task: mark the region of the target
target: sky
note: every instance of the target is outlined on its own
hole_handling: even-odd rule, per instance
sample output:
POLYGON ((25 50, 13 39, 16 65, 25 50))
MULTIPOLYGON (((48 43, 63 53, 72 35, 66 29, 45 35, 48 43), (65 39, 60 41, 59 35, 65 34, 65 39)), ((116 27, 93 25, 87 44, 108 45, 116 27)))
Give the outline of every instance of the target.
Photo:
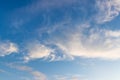
POLYGON ((120 0, 0 0, 0 80, 58 80, 120 80, 119 73, 120 75, 120 16, 120 0))

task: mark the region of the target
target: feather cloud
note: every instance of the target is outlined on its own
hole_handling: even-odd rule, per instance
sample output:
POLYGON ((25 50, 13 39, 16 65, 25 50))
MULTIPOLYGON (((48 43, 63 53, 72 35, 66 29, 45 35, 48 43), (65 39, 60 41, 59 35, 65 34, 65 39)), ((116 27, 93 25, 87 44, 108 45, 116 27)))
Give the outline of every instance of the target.
POLYGON ((98 15, 97 13, 96 19, 98 23, 102 23, 109 22, 119 15, 120 9, 120 0, 97 0, 96 2, 96 6, 98 10, 98 15))
POLYGON ((17 53, 18 52, 18 48, 16 44, 8 41, 9 42, 0 42, 0 56, 3 56, 8 55, 13 53, 17 53))
POLYGON ((34 41, 36 42, 30 43, 28 44, 26 50, 28 54, 24 57, 25 61, 27 61, 35 59, 44 58, 50 56, 50 55, 54 50, 49 48, 49 47, 46 46, 42 44, 38 41, 34 41))
MULTIPOLYGON (((10 67, 21 71, 29 72, 27 73, 31 74, 34 80, 47 80, 47 79, 46 75, 39 71, 37 71, 30 67, 26 66, 22 66, 13 64, 14 63, 12 63, 6 64, 10 67)), ((31 80, 30 78, 29 80, 31 80)))
MULTIPOLYGON (((94 21, 92 16, 91 19, 92 20, 86 20, 84 21, 89 23, 85 24, 87 23, 77 23, 78 21, 76 23, 70 22, 69 22, 70 20, 66 19, 62 21, 61 24, 57 23, 54 23, 57 25, 51 25, 45 29, 45 32, 43 30, 43 33, 48 33, 46 34, 50 37, 46 38, 50 40, 44 40, 44 42, 52 46, 56 46, 64 57, 62 58, 69 58, 65 56, 68 56, 73 59, 76 56, 88 58, 93 58, 112 59, 119 59, 120 57, 120 50, 119 52, 120 46, 120 31, 118 30, 109 30, 100 28, 96 29, 92 24, 89 24, 94 21), (65 23, 67 20, 68 20, 68 23, 65 23), (62 22, 63 22, 64 22, 63 25, 62 22), (48 30, 46 30, 46 29, 50 29, 48 30)), ((95 24, 99 25, 99 24, 112 21, 113 19, 119 15, 120 9, 120 0, 97 0, 95 5, 97 9, 97 13, 94 17, 96 21, 95 24)), ((62 60, 61 57, 56 57, 59 55, 56 55, 57 51, 56 48, 51 48, 45 44, 41 44, 40 40, 36 42, 30 43, 26 46, 26 51, 27 53, 24 58, 25 61, 34 60, 32 59, 47 58, 52 57, 51 61, 56 59, 59 58, 59 60, 62 60)), ((58 10, 63 7, 75 4, 79 2, 78 0, 61 0, 57 5, 58 0, 51 0, 49 3, 49 0, 43 1, 45 0, 41 0, 36 3, 36 2, 27 6, 24 11, 22 7, 22 9, 23 13, 25 10, 27 15, 29 12, 31 15, 35 15, 40 13, 44 10, 53 11, 51 10, 57 8, 58 10)), ((9 51, 7 52, 11 53, 12 52, 8 49, 9 51)), ((71 19, 71 15, 66 17, 70 17, 71 19)), ((11 49, 14 51, 14 48, 11 49)), ((68 10, 67 14, 69 12, 68 10)), ((42 32, 41 34, 39 35, 42 35, 42 32)))
POLYGON ((114 30, 108 30, 99 28, 99 29, 94 28, 88 29, 90 28, 85 26, 87 25, 79 25, 79 26, 74 27, 74 30, 69 28, 69 32, 68 30, 65 30, 61 31, 62 35, 63 36, 59 35, 61 36, 56 35, 52 35, 52 38, 49 39, 53 42, 51 43, 55 45, 67 56, 78 57, 76 56, 87 58, 92 58, 109 59, 119 59, 120 57, 120 50, 119 52, 120 46, 119 47, 120 43, 120 35, 119 37, 120 31, 116 30, 112 31, 114 30), (86 30, 88 34, 85 34, 86 30))

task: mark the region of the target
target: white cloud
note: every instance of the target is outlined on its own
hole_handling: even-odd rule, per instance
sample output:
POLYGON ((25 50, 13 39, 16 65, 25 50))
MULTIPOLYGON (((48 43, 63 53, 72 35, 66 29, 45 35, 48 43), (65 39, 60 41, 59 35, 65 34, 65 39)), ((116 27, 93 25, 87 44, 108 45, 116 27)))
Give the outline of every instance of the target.
MULTIPOLYGON (((92 27, 91 26, 89 23, 85 23, 78 25, 74 25, 74 30, 73 27, 72 27, 68 25, 70 24, 64 25, 65 24, 58 26, 60 24, 58 24, 56 29, 49 33, 48 32, 49 38, 50 39, 46 41, 46 39, 44 42, 49 45, 57 47, 58 48, 49 47, 42 44, 38 41, 30 43, 29 44, 27 47, 27 50, 28 54, 24 57, 25 61, 29 61, 30 60, 42 58, 46 59, 50 58, 51 60, 49 61, 57 61, 62 60, 69 59, 73 60, 75 56, 76 57, 91 58, 109 59, 110 60, 120 59, 120 50, 119 52, 120 46, 120 31, 118 30, 111 30, 98 28, 92 27), (59 52, 60 54, 60 55, 58 54, 59 52), (61 54, 62 56, 62 57, 60 56, 61 54)), ((56 28, 56 25, 55 26, 56 28)))
MULTIPOLYGON (((111 30, 98 28, 92 27, 91 26, 89 23, 84 23, 77 26, 72 26, 75 29, 71 28, 71 26, 67 25, 66 26, 58 24, 55 30, 48 34, 51 36, 47 42, 45 41, 47 44, 51 45, 55 45, 59 50, 54 49, 54 52, 52 54, 46 55, 48 56, 47 58, 51 56, 51 61, 58 60, 62 60, 69 59, 73 60, 75 56, 76 57, 91 58, 107 59, 111 60, 120 59, 120 50, 119 52, 120 46, 120 31, 118 30, 111 30), (60 55, 65 55, 62 57, 58 57, 60 56, 55 54, 60 53, 62 54, 60 55), (55 35, 58 34, 59 31, 59 35, 55 35)), ((33 50, 36 51, 38 50, 33 50)), ((32 50, 31 48, 30 50, 32 50)))
POLYGON ((120 0, 98 0, 96 1, 96 5, 98 12, 98 13, 96 17, 97 22, 100 23, 108 22, 112 20, 117 16, 119 15, 120 9, 120 0))
MULTIPOLYGON (((47 79, 46 75, 39 71, 37 71, 32 68, 27 66, 23 66, 17 65, 11 63, 6 65, 11 66, 9 67, 14 68, 21 71, 25 71, 32 75, 34 80, 47 80, 47 79)), ((26 79, 30 80, 32 79, 29 79, 29 78, 25 76, 26 79)))
MULTIPOLYGON (((120 46, 120 31, 116 31, 99 29, 93 29, 96 27, 91 27, 93 28, 89 30, 87 29, 91 26, 88 21, 85 21, 89 23, 85 24, 87 23, 77 26, 76 25, 78 24, 71 24, 68 19, 68 23, 66 25, 67 20, 63 20, 63 24, 61 21, 61 24, 57 23, 54 25, 56 26, 51 28, 53 29, 48 28, 44 30, 47 31, 44 33, 48 33, 49 37, 49 43, 48 41, 44 41, 46 44, 46 42, 50 45, 55 45, 61 52, 63 56, 64 57, 57 57, 60 55, 57 55, 57 50, 51 48, 46 45, 42 44, 38 41, 32 42, 26 46, 25 45, 27 54, 25 55, 24 59, 26 62, 34 59, 45 58, 51 58, 51 61, 58 60, 62 60, 66 58, 70 58, 72 59, 76 56, 88 58, 93 58, 112 59, 119 59, 120 57, 120 50, 119 52, 120 46), (49 29, 48 31, 46 30, 49 29), (69 25, 70 24, 72 25, 69 25)), ((98 12, 98 14, 96 14, 96 18, 94 19, 98 22, 96 23, 103 23, 108 22, 112 20, 117 16, 119 15, 120 9, 120 0, 98 0, 96 1, 96 5, 98 12)), ((55 4, 59 1, 57 0, 51 0, 53 1, 45 0, 47 1, 42 0, 29 5, 25 8, 26 12, 34 14, 38 14, 40 10, 47 10, 55 8, 63 7, 63 5, 71 5, 78 2, 78 0, 73 0, 75 1, 69 0, 63 0, 58 3, 60 4, 55 4)), ((24 10, 23 11, 24 13, 24 10)), ((71 16, 70 17, 71 19, 71 16)), ((40 32, 41 34, 41 31, 40 32)))
POLYGON ((74 25, 74 29, 71 30, 71 28, 61 31, 61 35, 60 36, 58 35, 54 35, 50 34, 52 37, 49 39, 53 42, 51 43, 55 45, 66 55, 64 56, 78 57, 76 56, 80 57, 91 58, 110 59, 120 59, 120 50, 119 52, 120 46, 120 31, 117 30, 117 31, 101 29, 94 28, 88 29, 90 27, 83 27, 87 25, 82 26, 84 25, 80 25, 76 27, 74 25), (87 32, 87 33, 84 32, 88 31, 87 32))
POLYGON ((34 75, 35 79, 36 80, 47 80, 45 75, 42 73, 38 71, 32 71, 31 74, 34 75))
POLYGON ((86 77, 78 74, 69 75, 71 74, 67 75, 54 75, 54 79, 57 80, 88 80, 85 78, 86 77))
POLYGON ((18 48, 16 44, 11 42, 0 42, 0 56, 3 56, 8 55, 12 53, 17 53, 18 52, 18 48))
POLYGON ((120 30, 115 31, 109 30, 105 32, 106 36, 111 37, 120 37, 120 30))
POLYGON ((35 59, 44 58, 50 56, 51 53, 55 51, 54 50, 49 48, 50 47, 47 47, 39 42, 40 41, 34 41, 36 42, 29 43, 26 48, 28 54, 24 57, 25 61, 27 61, 35 59))

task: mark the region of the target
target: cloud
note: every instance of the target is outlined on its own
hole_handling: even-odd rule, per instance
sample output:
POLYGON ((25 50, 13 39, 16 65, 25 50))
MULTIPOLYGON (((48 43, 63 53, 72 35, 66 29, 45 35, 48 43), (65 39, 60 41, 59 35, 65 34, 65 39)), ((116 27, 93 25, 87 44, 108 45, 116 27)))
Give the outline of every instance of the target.
POLYGON ((74 74, 72 75, 54 75, 54 79, 57 80, 88 80, 83 76, 78 74, 74 74))
POLYGON ((109 30, 105 32, 105 35, 109 37, 120 37, 120 30, 112 31, 113 30, 109 30))
MULTIPOLYGON (((90 16, 92 15, 86 15, 91 17, 91 19, 90 20, 86 20, 81 18, 81 22, 75 19, 73 20, 71 20, 73 16, 71 15, 75 12, 74 11, 77 13, 82 13, 82 10, 79 11, 78 7, 79 6, 73 6, 74 4, 80 4, 80 6, 79 7, 81 7, 82 0, 81 3, 78 3, 81 1, 75 0, 61 0, 58 4, 58 0, 50 0, 52 1, 46 0, 39 0, 41 1, 36 1, 31 4, 30 4, 25 7, 25 6, 19 10, 17 11, 19 12, 25 14, 21 16, 24 16, 28 14, 29 14, 27 17, 32 15, 32 17, 36 18, 36 14, 39 15, 42 13, 45 15, 45 19, 47 19, 46 14, 46 12, 48 17, 51 18, 56 17, 56 14, 55 16, 51 16, 55 14, 53 10, 52 9, 56 9, 59 11, 58 12, 65 8, 66 6, 71 9, 70 10, 66 10, 64 14, 63 12, 63 15, 66 16, 65 13, 70 13, 70 15, 68 14, 67 18, 64 19, 64 21, 62 17, 62 21, 58 22, 54 22, 54 20, 50 19, 51 20, 49 23, 51 24, 46 26, 48 27, 42 26, 44 30, 39 31, 37 26, 37 28, 36 28, 40 34, 42 41, 34 41, 29 43, 24 47, 25 49, 25 53, 24 58, 25 62, 27 62, 31 60, 39 59, 43 58, 46 59, 50 58, 50 62, 51 61, 57 60, 55 61, 63 60, 67 58, 68 60, 68 58, 72 60, 76 57, 94 58, 107 59, 119 59, 120 57, 119 53, 120 43, 120 32, 118 29, 117 31, 115 30, 103 29, 97 26, 102 23, 109 22, 119 15, 120 9, 120 0, 97 0, 95 5, 96 7, 97 13, 95 13, 95 24, 97 24, 95 27, 93 23, 93 17, 90 16), (51 11, 51 15, 50 16, 47 12, 51 11), (45 35, 43 34, 47 34, 47 36, 45 35), (68 19, 69 16, 69 21, 68 19)), ((14 26, 18 26, 23 24, 24 23, 23 19, 19 20, 17 21, 19 22, 14 22, 14 26)), ((83 9, 85 9, 85 12, 88 11, 86 5, 85 6, 83 9)), ((36 29, 33 29, 33 33, 35 30, 36 29)), ((89 8, 92 9, 93 6, 89 8)), ((83 17, 81 16, 76 16, 79 17, 83 17)), ((22 17, 25 18, 27 18, 26 17, 22 17)))
MULTIPOLYGON (((11 63, 6 65, 10 66, 12 68, 22 71, 26 71, 27 72, 33 76, 34 80, 47 80, 47 79, 46 75, 45 75, 39 71, 37 71, 33 69, 32 68, 27 66, 23 66, 17 65, 11 63)), ((26 79, 30 80, 32 79, 30 79, 26 77, 25 76, 26 79)))
POLYGON ((24 24, 26 24, 30 22, 31 21, 37 17, 35 16, 39 17, 40 15, 40 13, 42 17, 46 20, 48 19, 46 19, 48 15, 51 15, 48 13, 53 11, 51 10, 58 9, 60 10, 60 8, 66 7, 70 6, 79 2, 79 0, 60 0, 62 1, 57 0, 35 0, 37 1, 32 1, 30 2, 26 5, 19 8, 18 8, 11 13, 13 14, 9 16, 11 16, 10 21, 11 26, 15 28, 20 29, 18 28, 24 26, 24 24), (42 14, 43 13, 44 11, 44 14, 42 14), (59 3, 57 2, 59 1, 59 3), (19 13, 19 17, 18 15, 19 13))
POLYGON ((56 45, 59 50, 65 54, 65 56, 70 56, 74 58, 75 57, 93 58, 108 59, 112 59, 112 60, 116 59, 120 59, 120 50, 119 52, 120 46, 120 32, 119 30, 115 30, 105 29, 98 27, 99 24, 97 23, 102 23, 109 22, 119 15, 120 9, 120 0, 99 0, 97 1, 96 2, 97 14, 95 16, 95 20, 98 22, 96 22, 98 25, 94 26, 91 24, 90 23, 92 21, 84 21, 89 23, 72 24, 65 24, 67 25, 62 24, 62 25, 58 23, 59 26, 57 26, 57 29, 55 24, 55 30, 48 34, 52 37, 49 38, 49 42, 52 44, 50 45, 56 45), (57 32, 57 36, 56 34, 57 32))
POLYGON ((5 74, 10 75, 11 73, 3 69, 0 69, 0 73, 3 74, 5 74))
POLYGON ((18 52, 18 48, 16 44, 8 41, 9 42, 0 42, 0 56, 5 56, 13 53, 17 53, 18 52))
POLYGON ((35 76, 35 80, 47 80, 45 75, 38 71, 34 71, 30 73, 35 76))
MULTIPOLYGON (((113 60, 120 59, 120 50, 119 52, 120 46, 120 31, 118 30, 104 29, 97 27, 90 27, 92 26, 88 23, 85 23, 77 25, 74 25, 74 30, 72 25, 72 28, 71 25, 67 24, 66 25, 59 23, 56 29, 49 33, 48 32, 49 38, 48 37, 46 41, 45 39, 43 44, 42 45, 40 41, 33 41, 33 42, 28 44, 26 47, 27 54, 24 58, 26 62, 30 61, 31 60, 44 58, 45 59, 49 59, 50 57, 50 61, 56 61, 63 60, 67 59, 72 60, 76 57, 91 58, 95 58, 109 60, 113 60)), ((57 25, 53 26, 56 27, 56 26, 57 25)))
POLYGON ((45 10, 49 11, 49 10, 63 7, 75 4, 79 2, 78 0, 60 0, 62 1, 57 0, 50 0, 52 1, 46 0, 45 1, 43 0, 39 1, 39 0, 32 2, 32 4, 27 5, 27 6, 22 8, 23 11, 23 9, 30 13, 33 13, 31 14, 42 12, 40 11, 45 10), (59 1, 59 3, 57 2, 59 1))
POLYGON ((97 0, 96 3, 96 5, 98 13, 96 16, 97 23, 102 23, 109 22, 119 15, 120 9, 120 0, 97 0))
POLYGON ((6 73, 6 71, 5 71, 1 69, 0 68, 0 73, 6 73))
POLYGON ((73 30, 68 23, 68 25, 67 24, 66 27, 66 28, 65 28, 61 30, 62 27, 65 27, 63 26, 60 27, 53 32, 54 33, 48 34, 52 37, 50 38, 49 39, 49 43, 52 45, 56 45, 59 50, 63 53, 63 56, 65 53, 65 56, 71 56, 74 60, 74 57, 92 58, 107 59, 112 59, 110 60, 119 59, 120 57, 120 50, 119 52, 120 46, 119 47, 120 43, 120 31, 118 30, 113 30, 98 28, 91 27, 91 25, 89 24, 83 23, 85 24, 81 24, 73 27, 75 28, 73 30), (55 35, 56 31, 58 33, 59 31, 59 34, 55 35), (69 26, 68 28, 67 26, 69 26))
POLYGON ((35 42, 29 43, 28 44, 26 48, 27 53, 28 53, 24 58, 27 63, 29 60, 30 60, 44 58, 50 56, 51 53, 55 51, 54 50, 42 44, 38 41, 33 41, 35 42))
POLYGON ((31 44, 31 42, 27 42, 29 43, 23 48, 25 48, 23 52, 25 53, 23 58, 24 60, 24 62, 28 62, 32 60, 41 59, 47 60, 51 62, 52 61, 56 61, 69 60, 73 60, 73 57, 70 55, 62 53, 64 52, 59 51, 59 48, 55 46, 50 44, 52 42, 47 41, 46 40, 44 44, 41 44, 41 41, 35 40, 33 40, 31 44))
MULTIPOLYGON (((45 33, 48 34, 47 35, 47 40, 42 41, 45 42, 42 44, 39 41, 34 43, 29 43, 31 44, 27 46, 27 54, 24 59, 27 61, 35 59, 44 58, 51 58, 51 61, 58 60, 62 60, 68 58, 72 60, 74 59, 74 57, 94 58, 107 59, 119 59, 120 57, 119 50, 120 46, 120 32, 118 29, 117 31, 115 30, 103 29, 97 26, 100 25, 97 23, 103 23, 108 22, 112 20, 119 15, 120 9, 119 3, 120 5, 120 0, 100 0, 96 1, 97 14, 95 16, 95 20, 98 22, 95 22, 96 26, 92 25, 91 22, 92 20, 93 22, 93 18, 91 17, 92 19, 78 23, 79 22, 74 23, 70 20, 66 19, 61 22, 58 22, 49 26, 53 26, 44 30, 46 31, 43 30, 43 33, 39 34, 43 37, 45 36, 41 34, 45 33), (47 45, 56 46, 54 47, 50 47, 47 45), (62 57, 58 55, 61 53, 62 57), (46 43, 49 45, 43 44, 46 43)), ((54 2, 46 3, 50 1, 46 1, 45 0, 45 5, 39 5, 43 8, 51 8, 49 7, 55 8, 52 6, 61 7, 62 7, 63 4, 62 3, 71 5, 72 3, 67 0, 65 1, 66 2, 62 1, 57 5, 53 3, 57 3, 53 1, 55 1, 56 0, 51 0, 54 2)), ((39 3, 37 4, 43 4, 44 2, 44 1, 39 3)), ((75 0, 75 4, 77 1, 78 0, 75 0)), ((40 7, 38 6, 38 8, 42 8, 40 7)), ((70 18, 72 17, 71 15, 70 18)), ((35 7, 34 5, 33 7, 35 7)), ((76 19, 75 21, 77 21, 76 19)))

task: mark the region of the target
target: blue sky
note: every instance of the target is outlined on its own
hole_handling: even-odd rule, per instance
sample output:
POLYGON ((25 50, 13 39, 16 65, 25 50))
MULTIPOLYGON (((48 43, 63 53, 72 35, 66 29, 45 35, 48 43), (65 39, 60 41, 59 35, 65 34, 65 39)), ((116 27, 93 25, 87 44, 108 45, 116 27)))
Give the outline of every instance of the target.
POLYGON ((119 24, 120 18, 120 0, 0 0, 0 80, 40 80, 118 80, 120 79, 119 75, 120 71, 120 29, 119 24))

